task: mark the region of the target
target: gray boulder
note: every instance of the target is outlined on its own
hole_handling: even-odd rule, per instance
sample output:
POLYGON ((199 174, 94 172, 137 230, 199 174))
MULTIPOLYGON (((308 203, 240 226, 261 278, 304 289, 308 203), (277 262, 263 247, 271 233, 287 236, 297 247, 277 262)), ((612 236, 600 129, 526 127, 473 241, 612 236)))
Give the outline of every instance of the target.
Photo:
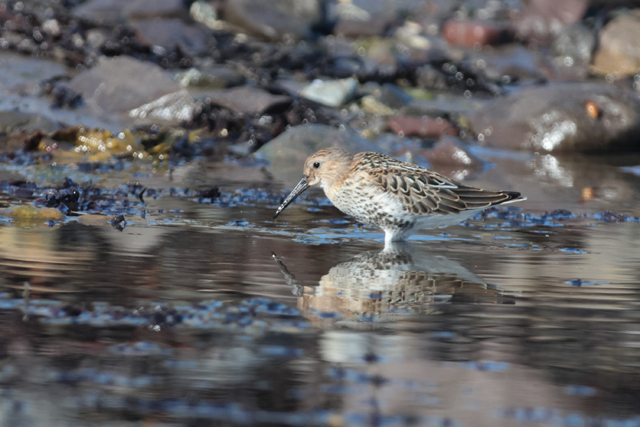
POLYGON ((610 153, 640 150, 640 100, 635 92, 614 86, 597 82, 582 82, 580 83, 561 83, 524 90, 493 101, 480 110, 471 118, 472 128, 477 133, 480 144, 490 147, 548 153, 610 153))
POLYGON ((111 25, 124 22, 126 19, 124 9, 132 2, 129 0, 90 0, 75 7, 72 12, 74 16, 103 24, 109 24, 111 25))
POLYGON ((243 29, 252 35, 264 38, 268 40, 280 40, 284 38, 301 39, 307 37, 311 32, 311 27, 322 19, 320 0, 272 0, 268 1, 258 0, 228 0, 225 9, 225 20, 243 29))
POLYGON ((49 119, 41 115, 12 111, 0 111, 0 132, 12 133, 13 132, 24 132, 36 130, 40 130, 46 132, 52 132, 59 129, 60 125, 49 119))
POLYGON ((153 18, 155 19, 145 19, 133 22, 132 25, 141 41, 150 45, 160 46, 166 49, 172 49, 178 46, 185 52, 191 55, 197 55, 203 52, 206 48, 206 34, 202 29, 197 26, 185 24, 182 20, 173 18, 174 19, 153 18))
POLYGON ((307 157, 319 150, 331 147, 338 147, 354 154, 363 151, 380 151, 377 145, 361 137, 351 127, 343 130, 324 125, 302 125, 291 128, 259 149, 255 154, 258 159, 266 160, 269 164, 267 168, 271 175, 276 179, 290 185, 298 182, 302 175, 302 167, 307 157))
POLYGON ((189 120, 193 113, 195 106, 192 98, 188 92, 170 78, 161 68, 151 63, 140 61, 127 57, 119 57, 111 59, 103 59, 97 66, 78 75, 69 82, 69 88, 81 94, 87 105, 94 110, 110 113, 127 113, 130 117, 142 119, 146 121, 180 121, 189 120))

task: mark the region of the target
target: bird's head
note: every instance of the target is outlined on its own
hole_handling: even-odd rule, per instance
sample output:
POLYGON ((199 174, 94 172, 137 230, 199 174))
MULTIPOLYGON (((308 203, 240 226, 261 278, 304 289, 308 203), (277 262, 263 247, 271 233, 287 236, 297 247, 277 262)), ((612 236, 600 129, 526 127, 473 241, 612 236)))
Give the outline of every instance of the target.
POLYGON ((274 218, 278 216, 281 212, 303 192, 311 186, 319 186, 328 194, 332 187, 344 181, 346 175, 353 158, 350 154, 343 150, 336 148, 327 148, 319 151, 307 158, 303 168, 303 177, 275 213, 274 218))

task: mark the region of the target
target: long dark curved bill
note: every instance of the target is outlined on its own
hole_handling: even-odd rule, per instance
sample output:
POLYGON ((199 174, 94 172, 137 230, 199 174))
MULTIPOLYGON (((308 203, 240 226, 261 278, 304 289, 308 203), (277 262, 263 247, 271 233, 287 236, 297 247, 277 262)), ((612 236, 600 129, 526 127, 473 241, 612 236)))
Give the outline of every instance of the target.
POLYGON ((306 177, 303 177, 300 181, 295 187, 277 210, 274 215, 274 219, 291 203, 302 193, 310 187, 306 177))

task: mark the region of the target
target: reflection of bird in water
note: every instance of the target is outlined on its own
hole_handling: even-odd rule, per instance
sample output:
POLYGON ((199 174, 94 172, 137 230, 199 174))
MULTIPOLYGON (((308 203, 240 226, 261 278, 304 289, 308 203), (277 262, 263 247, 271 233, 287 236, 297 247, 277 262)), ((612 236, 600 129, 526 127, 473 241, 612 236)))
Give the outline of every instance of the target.
POLYGON ((293 293, 299 297, 298 306, 308 318, 333 318, 332 314, 337 314, 350 319, 374 318, 378 320, 393 320, 404 314, 424 314, 438 312, 438 304, 512 303, 512 299, 503 295, 497 286, 490 285, 458 263, 443 256, 429 256, 414 252, 410 246, 405 244, 387 244, 384 250, 377 252, 364 252, 345 262, 338 264, 320 279, 319 285, 310 286, 300 282, 274 254, 274 258, 279 265, 288 283, 293 286, 293 293))

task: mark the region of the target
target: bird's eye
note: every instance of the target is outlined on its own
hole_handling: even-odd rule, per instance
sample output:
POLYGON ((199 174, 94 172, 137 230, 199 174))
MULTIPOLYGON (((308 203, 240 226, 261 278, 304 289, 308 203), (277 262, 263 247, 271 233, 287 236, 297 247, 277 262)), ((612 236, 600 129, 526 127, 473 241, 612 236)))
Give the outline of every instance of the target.
POLYGON ((320 163, 318 162, 314 162, 313 165, 314 168, 318 169, 320 167, 320 163))

